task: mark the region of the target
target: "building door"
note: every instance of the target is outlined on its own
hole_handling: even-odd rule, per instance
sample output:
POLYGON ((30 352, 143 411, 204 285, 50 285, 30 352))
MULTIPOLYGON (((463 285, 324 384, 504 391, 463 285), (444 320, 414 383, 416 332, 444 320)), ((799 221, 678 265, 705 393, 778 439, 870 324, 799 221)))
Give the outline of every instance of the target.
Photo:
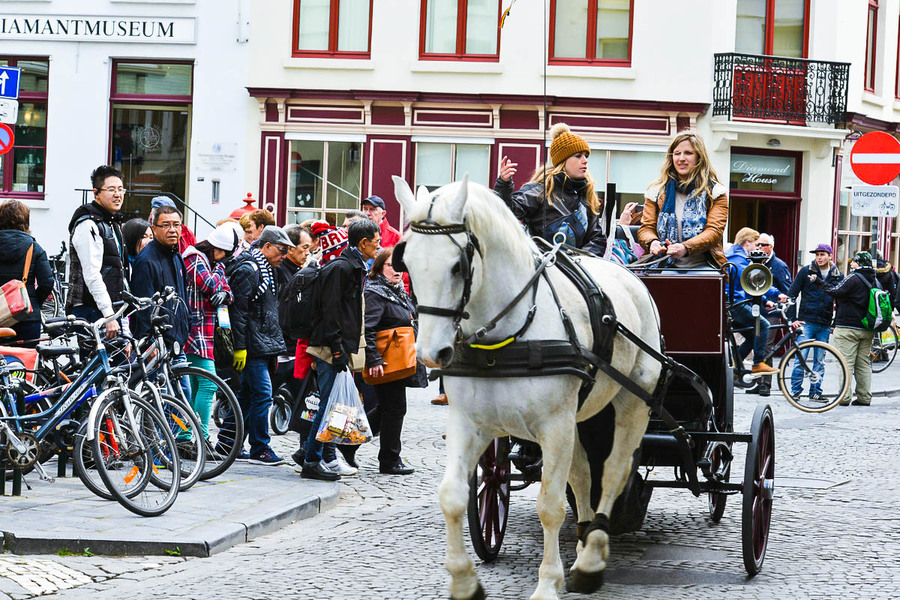
POLYGON ((181 199, 186 199, 190 117, 189 108, 114 106, 112 114, 112 149, 113 165, 122 170, 125 177, 124 184, 129 191, 123 210, 125 214, 146 218, 150 211, 150 202, 153 196, 165 193, 173 193, 181 199))
POLYGON ((729 219, 726 240, 733 241, 735 235, 742 227, 750 227, 758 231, 771 234, 775 239, 775 254, 787 263, 792 273, 796 273, 799 224, 800 186, 800 154, 751 149, 733 149, 730 174, 729 219))

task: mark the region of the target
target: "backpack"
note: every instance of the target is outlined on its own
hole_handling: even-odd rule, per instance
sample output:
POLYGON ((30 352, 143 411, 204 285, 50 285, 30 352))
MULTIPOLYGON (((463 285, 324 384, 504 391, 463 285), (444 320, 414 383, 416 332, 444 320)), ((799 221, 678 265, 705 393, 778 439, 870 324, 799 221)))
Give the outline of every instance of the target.
POLYGON ((288 283, 279 290, 278 297, 278 312, 279 324, 286 337, 294 340, 299 339, 308 339, 318 319, 319 307, 318 298, 319 286, 316 285, 321 268, 314 263, 297 271, 288 283))
POLYGON ((862 319, 862 326, 866 329, 872 331, 881 332, 886 330, 890 327, 892 320, 893 308, 890 294, 882 288, 876 276, 876 287, 870 288, 868 307, 866 315, 862 319))

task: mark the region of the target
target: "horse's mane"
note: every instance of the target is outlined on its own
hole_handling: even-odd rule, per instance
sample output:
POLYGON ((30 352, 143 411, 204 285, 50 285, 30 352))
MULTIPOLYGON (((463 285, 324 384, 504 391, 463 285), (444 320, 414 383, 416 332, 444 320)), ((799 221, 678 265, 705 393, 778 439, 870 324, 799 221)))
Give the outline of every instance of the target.
MULTIPOLYGON (((493 191, 481 184, 470 182, 468 186, 468 196, 464 210, 464 216, 468 229, 473 232, 480 242, 483 254, 487 258, 492 249, 501 249, 504 259, 515 263, 520 268, 533 268, 533 256, 537 249, 512 212, 493 191)), ((437 189, 432 195, 438 196, 431 216, 440 223, 451 224, 451 219, 447 213, 446 199, 455 198, 459 192, 461 182, 455 182, 437 189)), ((426 218, 427 207, 420 204, 412 217, 413 221, 426 218)))

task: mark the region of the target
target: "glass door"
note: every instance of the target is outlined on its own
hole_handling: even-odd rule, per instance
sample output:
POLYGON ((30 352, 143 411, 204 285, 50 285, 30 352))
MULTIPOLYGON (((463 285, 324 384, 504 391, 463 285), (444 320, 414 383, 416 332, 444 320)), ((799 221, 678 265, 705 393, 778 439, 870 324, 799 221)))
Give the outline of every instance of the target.
POLYGON ((129 190, 122 211, 129 218, 136 216, 146 219, 150 212, 150 201, 156 195, 170 192, 187 202, 188 150, 190 146, 190 110, 188 106, 173 107, 114 105, 112 109, 111 146, 112 164, 124 172, 124 187, 129 190))

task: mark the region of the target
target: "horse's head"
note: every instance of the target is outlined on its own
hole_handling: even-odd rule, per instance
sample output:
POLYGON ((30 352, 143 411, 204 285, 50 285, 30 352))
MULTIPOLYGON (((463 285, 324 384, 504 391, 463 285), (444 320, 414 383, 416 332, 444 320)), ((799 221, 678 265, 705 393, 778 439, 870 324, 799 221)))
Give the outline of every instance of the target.
POLYGON ((419 307, 419 332, 417 342, 417 351, 420 359, 429 367, 444 367, 451 362, 458 323, 463 317, 475 260, 475 239, 464 227, 465 207, 470 190, 467 175, 462 182, 451 183, 430 194, 424 186, 419 187, 416 197, 403 179, 394 176, 395 193, 411 223, 413 232, 407 239, 402 258, 411 278, 419 307))

